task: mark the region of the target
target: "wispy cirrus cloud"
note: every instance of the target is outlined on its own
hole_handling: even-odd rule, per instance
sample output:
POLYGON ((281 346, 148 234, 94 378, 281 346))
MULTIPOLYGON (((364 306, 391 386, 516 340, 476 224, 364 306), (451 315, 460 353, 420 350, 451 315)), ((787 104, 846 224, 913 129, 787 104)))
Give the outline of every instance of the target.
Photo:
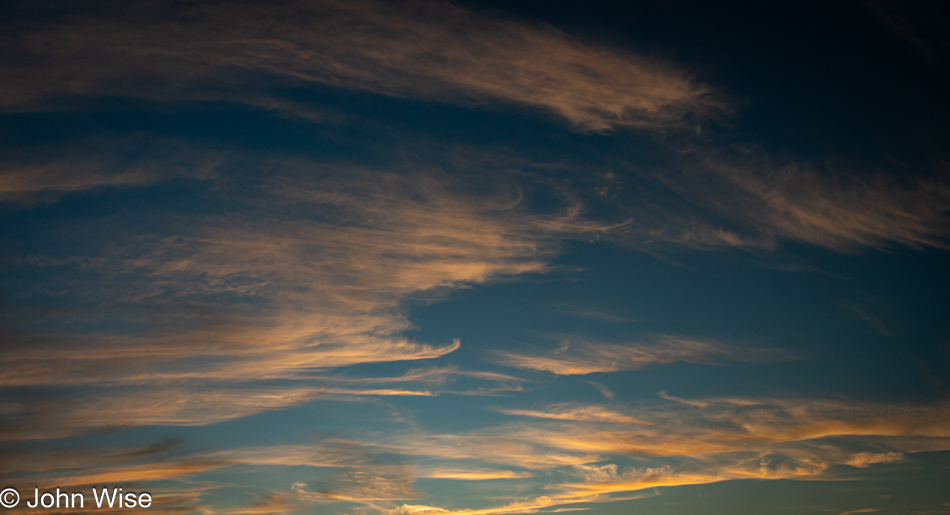
POLYGON ((780 349, 741 349, 721 343, 663 335, 656 335, 651 343, 628 343, 622 344, 591 341, 583 338, 565 337, 557 350, 543 353, 535 353, 500 351, 495 352, 499 363, 518 368, 549 372, 558 375, 579 375, 640 369, 646 366, 679 362, 694 363, 717 363, 723 361, 779 361, 793 358, 780 349))
POLYGON ((45 26, 14 26, 6 72, 21 77, 0 89, 0 103, 11 109, 49 108, 53 99, 72 96, 126 96, 165 99, 231 100, 291 114, 307 111, 307 107, 280 97, 267 83, 301 87, 315 83, 394 96, 422 98, 472 105, 488 103, 522 105, 552 113, 580 131, 600 131, 628 127, 666 129, 684 125, 687 114, 706 116, 724 109, 725 104, 710 87, 673 65, 626 50, 580 40, 549 26, 507 19, 446 3, 418 2, 395 5, 365 0, 357 2, 292 2, 276 4, 176 4, 176 16, 167 16, 168 1, 150 1, 133 11, 90 7, 80 16, 58 20, 45 26))
POLYGON ((63 148, 40 144, 17 156, 3 156, 0 160, 0 203, 20 203, 53 202, 68 194, 107 188, 144 188, 177 178, 201 181, 208 181, 221 178, 216 169, 222 158, 219 152, 193 147, 183 140, 156 137, 141 133, 117 137, 87 136, 80 142, 67 145, 63 148), (172 160, 168 159, 169 154, 176 157, 172 160))
MULTIPOLYGON (((715 398, 688 400, 667 396, 663 402, 612 410, 599 406, 555 405, 536 410, 503 410, 520 421, 464 434, 426 434, 416 429, 404 435, 378 435, 366 441, 330 440, 313 444, 264 446, 181 453, 169 441, 140 449, 112 450, 111 454, 93 457, 84 471, 57 476, 60 483, 81 485, 91 481, 173 479, 199 485, 202 473, 261 474, 261 467, 304 467, 334 471, 331 480, 296 484, 285 490, 271 490, 246 506, 226 509, 228 513, 265 513, 307 508, 315 503, 355 502, 372 511, 387 513, 514 513, 582 504, 612 502, 640 497, 657 488, 741 480, 841 478, 857 479, 851 472, 878 466, 897 466, 913 458, 913 453, 950 449, 950 427, 944 406, 909 406, 820 399, 715 398), (534 497, 499 498, 497 504, 481 508, 463 509, 407 503, 426 494, 416 485, 416 477, 464 483, 498 480, 545 486, 546 494, 534 497)), ((6 460, 15 468, 32 467, 35 474, 50 466, 52 472, 84 457, 78 454, 66 461, 64 456, 50 456, 46 463, 6 460)))
MULTIPOLYGON (((81 19, 61 18, 49 25, 12 25, 8 75, 19 77, 0 88, 0 101, 10 109, 59 109, 65 97, 129 96, 149 98, 235 101, 291 115, 311 116, 305 104, 280 97, 282 91, 315 83, 400 97, 425 98, 474 106, 516 104, 554 113, 581 131, 604 131, 628 126, 664 130, 690 124, 686 120, 721 110, 724 104, 714 90, 675 66, 633 52, 580 40, 547 26, 529 24, 444 3, 410 3, 397 7, 375 2, 296 2, 228 8, 214 3, 169 7, 166 1, 152 1, 135 12, 89 7, 81 19)), ((627 199, 633 217, 620 239, 644 248, 644 243, 672 243, 697 248, 771 248, 786 239, 842 250, 897 245, 946 247, 949 194, 946 179, 920 179, 907 184, 862 172, 820 172, 796 159, 785 165, 748 157, 739 159, 708 158, 699 163, 672 163, 670 167, 694 169, 686 174, 663 172, 658 180, 686 198, 666 205, 653 199, 657 191, 648 190, 643 198, 627 199)), ((99 186, 134 186, 156 181, 155 175, 136 169, 113 173, 23 166, 0 173, 0 199, 79 190, 99 186)), ((621 170, 597 171, 609 180, 593 188, 605 202, 626 178, 621 170)), ((719 156, 719 152, 690 144, 680 154, 719 156)))
POLYGON ((44 165, 32 168, 14 168, 7 165, 5 170, 0 170, 0 198, 5 199, 50 193, 57 193, 73 191, 80 191, 109 186, 141 186, 154 182, 154 177, 146 172, 125 172, 117 174, 105 174, 89 169, 78 169, 74 163, 63 163, 56 166, 44 165))
POLYGON ((533 477, 532 472, 522 471, 501 470, 493 469, 449 469, 437 468, 422 476, 429 478, 458 480, 475 481, 499 479, 507 479, 526 478, 533 477))
POLYGON ((709 162, 713 171, 736 188, 732 215, 755 228, 759 234, 773 238, 783 238, 822 246, 836 250, 850 250, 863 247, 881 247, 892 244, 920 247, 929 246, 945 248, 950 230, 950 188, 945 175, 941 178, 913 178, 903 184, 884 175, 849 174, 821 172, 804 164, 794 163, 778 168, 766 161, 736 165, 709 162))
POLYGON ((950 51, 950 41, 943 30, 950 16, 946 6, 939 2, 923 2, 916 4, 891 4, 875 0, 869 0, 863 4, 886 28, 892 31, 917 50, 920 55, 935 65, 945 65, 947 55, 950 51))
POLYGON ((629 424, 651 424, 631 416, 598 406, 585 406, 561 405, 550 407, 546 410, 532 410, 498 409, 500 413, 517 416, 521 416, 545 419, 577 421, 606 422, 629 424))
MULTIPOLYGON (((238 463, 232 460, 196 455, 182 447, 183 440, 166 439, 152 444, 137 446, 79 447, 57 448, 34 442, 20 442, 14 446, 2 445, 3 465, 0 472, 6 480, 18 486, 22 496, 27 489, 38 488, 43 491, 50 480, 62 488, 86 491, 85 505, 87 509, 94 501, 89 493, 89 487, 102 487, 105 483, 132 489, 146 484, 153 497, 153 509, 159 514, 189 513, 209 508, 205 496, 226 485, 209 481, 194 480, 194 476, 210 472, 219 472, 238 463)), ((38 513, 51 511, 41 508, 30 509, 21 504, 20 509, 25 513, 38 513)), ((97 510, 110 515, 122 512, 120 508, 104 508, 97 510)))
POLYGON ((32 391, 26 395, 4 395, 0 400, 7 420, 0 433, 0 440, 25 440, 59 438, 144 425, 194 426, 212 424, 271 410, 286 408, 318 398, 321 390, 310 387, 223 387, 215 388, 208 385, 188 385, 191 387, 113 388, 82 389, 72 392, 64 392, 58 389, 32 391))
MULTIPOLYGON (((214 488, 203 486, 175 488, 152 488, 150 493, 153 497, 153 502, 149 510, 154 513, 162 515, 172 515, 196 513, 211 510, 210 504, 201 504, 202 496, 211 492, 214 488)), ((55 508, 51 509, 39 507, 31 508, 22 505, 17 509, 21 513, 31 514, 50 513, 65 513, 66 509, 57 512, 55 508)), ((123 508, 103 506, 102 508, 95 508, 97 512, 106 515, 118 515, 128 508, 123 508)), ((84 505, 86 509, 96 504, 91 495, 86 494, 84 505)))
POLYGON ((635 221, 618 228, 608 236, 639 250, 686 248, 709 251, 728 248, 745 249, 755 252, 774 251, 787 242, 803 243, 847 253, 898 246, 946 248, 950 233, 950 185, 947 162, 924 166, 910 173, 900 164, 871 170, 839 164, 817 163, 801 157, 778 159, 756 149, 731 154, 708 144, 688 145, 676 158, 652 171, 621 163, 611 169, 615 192, 609 196, 589 195, 590 202, 611 207, 620 216, 625 215, 635 221), (637 188, 621 187, 632 182, 637 188))
POLYGON ((902 453, 897 452, 875 453, 863 452, 854 454, 847 462, 848 465, 857 468, 868 468, 871 464, 882 463, 898 463, 906 460, 906 456, 902 453))
MULTIPOLYGON (((328 371, 360 364, 437 359, 460 348, 459 340, 438 345, 415 342, 399 334, 410 327, 402 306, 407 299, 434 300, 453 290, 521 274, 546 272, 558 242, 566 236, 601 231, 601 226, 584 221, 575 210, 540 215, 521 210, 518 198, 509 194, 464 195, 452 190, 450 179, 433 174, 407 176, 353 169, 322 169, 319 164, 299 160, 271 163, 278 172, 258 189, 234 200, 242 203, 243 216, 225 218, 211 214, 183 220, 160 210, 154 215, 163 220, 152 234, 125 234, 118 219, 102 219, 101 233, 116 236, 82 255, 38 254, 18 262, 18 266, 49 271, 59 286, 69 285, 67 301, 81 308, 54 317, 30 319, 29 326, 7 330, 9 343, 0 354, 2 387, 38 389, 35 399, 10 398, 5 401, 15 423, 6 428, 7 438, 27 437, 29 427, 59 428, 52 432, 34 431, 30 438, 46 438, 99 429, 143 425, 203 425, 294 405, 314 399, 436 395, 431 386, 460 378, 483 385, 452 392, 477 395, 520 389, 520 379, 503 374, 444 368, 385 378, 348 378, 328 371), (275 202, 294 205, 294 217, 275 214, 270 206, 275 202), (295 385, 259 386, 258 381, 295 381, 295 385), (123 329, 107 329, 117 315, 123 329), (307 179, 315 169, 323 175, 319 181, 307 179), (145 410, 136 398, 152 398, 145 410), (88 324, 96 329, 75 330, 88 324)), ((35 283, 20 290, 32 302, 50 301, 49 290, 35 283)))
POLYGON ((434 457, 461 462, 503 463, 534 471, 567 466, 584 466, 618 456, 637 456, 645 458, 700 458, 708 465, 714 455, 724 460, 716 466, 731 469, 730 475, 768 478, 787 470, 789 474, 811 470, 819 474, 835 464, 864 469, 867 465, 902 462, 908 453, 938 450, 950 446, 950 423, 942 406, 910 406, 809 399, 751 399, 709 399, 696 404, 664 403, 625 410, 610 410, 601 406, 557 405, 538 410, 504 410, 500 412, 527 420, 463 435, 421 435, 417 442, 398 441, 379 447, 403 454, 434 457), (877 450, 853 451, 869 445, 877 450))
MULTIPOLYGON (((597 424, 573 425, 570 431, 556 424, 547 429, 536 425, 526 426, 525 433, 519 439, 538 442, 558 449, 585 452, 655 456, 693 455, 747 451, 759 447, 824 438, 855 436, 873 436, 905 438, 909 449, 917 449, 916 437, 936 438, 945 443, 950 436, 950 420, 943 405, 926 405, 916 406, 857 403, 833 400, 725 398, 683 402, 675 399, 679 407, 667 404, 637 409, 635 428, 603 427, 597 424)), ((877 453, 865 454, 843 453, 839 456, 841 463, 886 462, 890 459, 897 461, 900 456, 877 453)), ((557 419, 561 413, 571 412, 562 406, 554 406, 547 416, 510 410, 509 414, 539 418, 557 419)))
MULTIPOLYGON (((236 3, 145 0, 132 9, 118 3, 84 4, 58 17, 37 16, 25 25, 2 20, 0 72, 17 80, 0 83, 0 112, 112 108, 116 98, 161 102, 232 103, 299 119, 340 124, 347 115, 316 100, 329 91, 373 104, 389 97, 500 111, 510 117, 545 115, 583 135, 551 132, 566 148, 512 162, 493 155, 477 162, 454 147, 441 155, 410 156, 402 166, 337 164, 235 151, 203 152, 173 142, 112 159, 99 147, 78 158, 6 159, 0 165, 1 207, 30 220, 0 253, 4 265, 0 362, 0 472, 26 484, 133 484, 159 488, 168 502, 157 511, 266 514, 312 509, 319 503, 347 503, 361 513, 467 515, 574 511, 599 503, 657 495, 661 488, 745 479, 856 479, 870 471, 907 468, 920 452, 950 450, 947 405, 864 403, 839 399, 715 398, 685 399, 662 393, 660 399, 623 406, 628 394, 594 382, 603 404, 566 403, 541 390, 521 397, 509 394, 549 384, 558 376, 631 371, 672 363, 715 364, 795 360, 790 352, 663 334, 630 341, 567 336, 558 350, 505 349, 492 356, 535 380, 446 363, 472 357, 450 328, 437 339, 413 335, 412 306, 442 300, 458 290, 552 271, 565 241, 607 237, 635 247, 774 250, 785 240, 846 252, 867 247, 946 247, 949 190, 943 178, 897 180, 812 167, 797 159, 778 167, 764 158, 720 158, 697 125, 730 110, 722 95, 684 68, 628 50, 575 37, 552 27, 443 3, 324 2, 236 3), (214 438, 218 429, 192 429, 321 400, 339 401, 340 420, 301 426, 303 432, 337 430, 348 438, 278 446, 214 438), (138 448, 57 452, 60 446, 102 441, 97 434, 135 426, 121 436, 190 431, 231 447, 184 451, 167 442, 138 448), (624 129, 644 130, 661 150, 633 165, 589 158, 582 146, 636 149, 639 136, 624 129), (428 434, 425 422, 439 395, 477 395, 471 421, 440 420, 428 434), (218 504, 210 491, 237 477, 232 489, 280 478, 218 504), (34 445, 52 448, 46 461, 13 450, 34 445), (440 507, 425 494, 432 483, 452 502, 440 507), (454 159, 458 168, 445 174, 431 163, 454 159), (467 489, 483 495, 475 504, 453 494, 467 489), (357 427, 364 415, 376 426, 357 427)), ((360 120, 302 151, 300 155, 318 155, 326 143, 360 154, 377 134, 360 120)), ((579 326, 633 321, 601 307, 576 305, 565 310, 579 326)), ((387 160, 414 140, 357 162, 387 160)), ((262 440, 294 439, 284 427, 262 440)))
MULTIPOLYGON (((563 416, 570 413, 587 413, 598 407, 578 406, 573 410, 558 404, 546 410, 504 410, 508 414, 530 420, 468 435, 467 440, 477 449, 479 440, 490 433, 498 444, 519 452, 506 455, 445 453, 457 460, 509 461, 538 474, 553 468, 560 471, 560 480, 546 483, 547 495, 482 509, 454 510, 436 506, 406 505, 388 510, 393 513, 517 513, 574 504, 612 502, 642 496, 644 491, 662 487, 704 484, 741 479, 807 479, 842 477, 856 479, 846 471, 884 464, 898 464, 908 460, 908 454, 950 448, 950 426, 944 405, 909 406, 813 399, 722 398, 695 400, 675 400, 670 403, 635 408, 638 421, 627 423, 617 416, 608 419, 585 416, 563 416), (625 465, 628 456, 661 460, 660 464, 647 466, 625 465), (564 457, 558 463, 536 459, 557 453, 564 457)), ((430 436, 403 451, 427 449, 448 436, 430 436)))
MULTIPOLYGON (((360 443, 341 439, 331 439, 314 444, 289 445, 243 448, 196 454, 195 459, 214 461, 225 461, 231 464, 281 466, 287 467, 302 466, 340 469, 371 461, 371 454, 366 448, 384 451, 389 450, 384 446, 378 447, 369 442, 360 443)), ((495 479, 513 479, 534 477, 532 472, 522 470, 518 471, 494 467, 477 466, 467 463, 456 463, 456 467, 436 465, 417 465, 414 472, 417 477, 466 481, 479 481, 495 479)))

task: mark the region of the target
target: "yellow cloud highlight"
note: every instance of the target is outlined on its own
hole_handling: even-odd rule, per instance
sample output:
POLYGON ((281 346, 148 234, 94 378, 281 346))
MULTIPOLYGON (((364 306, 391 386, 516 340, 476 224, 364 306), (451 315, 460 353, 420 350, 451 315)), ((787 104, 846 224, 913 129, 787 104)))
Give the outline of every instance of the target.
POLYGON ((501 479, 529 478, 535 476, 530 472, 523 471, 497 470, 478 470, 456 469, 436 469, 421 477, 471 481, 501 479))
POLYGON ((895 452, 879 453, 872 453, 864 452, 853 454, 846 464, 857 468, 868 468, 871 464, 884 463, 896 463, 906 461, 906 456, 902 453, 895 452))

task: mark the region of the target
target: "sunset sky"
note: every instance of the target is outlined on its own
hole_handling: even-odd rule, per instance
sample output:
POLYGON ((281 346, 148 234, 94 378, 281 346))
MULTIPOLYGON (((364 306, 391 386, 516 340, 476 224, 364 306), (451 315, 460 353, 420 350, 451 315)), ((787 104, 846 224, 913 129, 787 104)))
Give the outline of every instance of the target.
POLYGON ((264 2, 173 0, 13 2, 0 9, 0 488, 83 491, 106 486, 152 493, 154 515, 201 514, 489 515, 586 511, 592 514, 740 515, 950 514, 950 6, 940 2, 437 1, 303 0, 264 2))

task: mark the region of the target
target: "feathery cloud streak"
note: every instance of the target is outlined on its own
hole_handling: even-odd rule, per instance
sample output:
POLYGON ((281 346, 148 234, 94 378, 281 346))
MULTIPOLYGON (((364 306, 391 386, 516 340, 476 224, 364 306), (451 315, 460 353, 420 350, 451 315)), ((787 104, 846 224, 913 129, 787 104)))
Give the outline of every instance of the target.
POLYGON ((173 18, 161 14, 169 2, 152 1, 133 10, 90 8, 80 17, 59 21, 47 27, 20 29, 15 45, 15 58, 4 72, 22 77, 0 89, 0 103, 11 109, 40 109, 55 97, 116 95, 152 98, 223 98, 290 113, 303 108, 273 95, 261 85, 275 77, 290 85, 322 84, 403 97, 417 97, 472 104, 491 102, 520 104, 551 112, 581 131, 603 131, 621 127, 669 128, 682 125, 687 114, 706 115, 724 108, 711 89, 670 64, 626 51, 577 40, 551 27, 496 18, 447 3, 409 3, 396 5, 363 0, 358 2, 208 3, 181 6, 173 18))
POLYGON ((550 372, 557 375, 584 375, 593 373, 637 370, 650 365, 680 362, 695 363, 716 363, 724 360, 762 362, 795 359, 780 349, 738 349, 720 343, 675 337, 667 335, 659 335, 654 338, 655 343, 635 343, 619 344, 589 341, 573 338, 564 339, 558 349, 542 355, 500 351, 496 352, 499 363, 518 368, 550 372))
MULTIPOLYGON (((697 400, 675 399, 673 404, 645 405, 631 411, 638 419, 597 406, 553 406, 546 410, 502 410, 507 414, 542 421, 554 419, 559 422, 517 423, 469 436, 470 453, 444 454, 458 458, 519 466, 541 475, 545 469, 558 468, 567 478, 547 486, 548 495, 485 509, 458 510, 407 504, 392 512, 447 513, 518 513, 549 507, 581 503, 616 502, 640 491, 661 487, 705 484, 738 479, 780 479, 853 478, 844 471, 905 462, 909 453, 950 449, 950 421, 945 404, 913 406, 849 402, 837 400, 727 398, 697 400), (661 466, 622 466, 630 458, 660 460, 661 466), (487 438, 483 449, 479 442, 488 435, 494 435, 493 443, 518 452, 493 453, 487 438), (560 462, 537 459, 562 453, 560 462)), ((423 452, 446 438, 445 434, 406 446, 423 452)))
POLYGON ((227 470, 227 474, 261 474, 261 467, 306 467, 335 470, 332 489, 315 489, 301 482, 288 489, 273 491, 248 507, 234 509, 239 513, 261 511, 266 506, 303 508, 319 502, 358 502, 376 511, 400 513, 400 503, 426 495, 414 484, 417 477, 464 482, 498 479, 545 485, 546 495, 475 509, 430 508, 435 513, 516 513, 541 508, 632 499, 652 488, 704 484, 740 479, 783 479, 848 478, 851 471, 902 464, 915 453, 950 449, 950 423, 945 405, 895 405, 815 399, 767 399, 743 398, 681 399, 665 395, 666 401, 625 410, 583 405, 558 405, 540 410, 503 410, 524 421, 464 434, 426 434, 416 430, 400 436, 384 436, 361 442, 339 440, 307 445, 283 445, 192 453, 171 457, 165 455, 175 447, 164 443, 139 449, 113 449, 103 456, 91 451, 61 451, 43 461, 6 456, 7 473, 24 477, 24 468, 38 472, 68 468, 70 462, 85 461, 84 470, 57 476, 61 484, 80 485, 131 477, 138 481, 173 479, 196 485, 204 472, 227 470), (378 453, 403 458, 381 461, 374 457, 378 453))
MULTIPOLYGON (((57 427, 79 432, 97 427, 155 424, 191 425, 206 424, 328 396, 433 395, 429 388, 333 386, 334 377, 318 375, 330 369, 360 364, 438 358, 459 348, 459 341, 436 346, 410 341, 398 333, 410 327, 401 306, 405 299, 438 299, 447 291, 519 274, 543 272, 559 238, 601 229, 578 219, 576 212, 537 216, 519 210, 516 196, 461 196, 450 192, 445 178, 351 171, 308 183, 306 176, 319 164, 289 163, 294 181, 274 180, 244 199, 247 216, 225 219, 213 215, 185 221, 166 213, 165 233, 122 236, 84 256, 34 256, 20 265, 53 272, 61 286, 69 284, 69 299, 86 307, 81 313, 45 320, 43 328, 11 332, 11 343, 0 355, 0 384, 7 388, 49 388, 42 403, 7 400, 19 423, 9 429, 9 437, 22 437, 27 427, 57 427), (118 311, 133 329, 80 331, 60 329, 107 318, 118 311), (264 380, 306 381, 311 384, 249 390, 241 386, 264 380), (297 218, 276 215, 268 208, 273 202, 294 205, 297 218), (136 396, 155 398, 147 412, 136 413, 136 396), (67 394, 58 388, 83 385, 87 390, 67 394)), ((509 376, 451 370, 447 375, 503 384, 519 381, 509 376)), ((51 436, 38 431, 33 437, 51 436)))
POLYGON ((946 249, 950 232, 950 186, 945 172, 941 177, 913 179, 909 185, 898 184, 895 179, 880 175, 862 178, 853 174, 824 173, 795 162, 781 168, 771 168, 768 163, 733 165, 709 162, 712 171, 736 187, 734 201, 742 209, 733 209, 733 213, 745 215, 745 221, 762 234, 790 239, 838 250, 850 250, 862 247, 882 247, 888 244, 897 244, 915 247, 932 246, 946 249))

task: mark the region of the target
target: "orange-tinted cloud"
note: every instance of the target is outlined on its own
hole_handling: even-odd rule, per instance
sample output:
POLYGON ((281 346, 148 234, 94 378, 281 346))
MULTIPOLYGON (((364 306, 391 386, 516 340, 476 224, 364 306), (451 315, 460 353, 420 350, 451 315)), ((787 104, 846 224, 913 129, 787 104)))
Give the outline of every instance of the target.
POLYGON ((175 4, 176 15, 166 19, 157 14, 169 2, 153 1, 140 9, 155 9, 156 17, 147 21, 131 11, 88 9, 82 19, 67 20, 39 28, 16 27, 15 54, 3 73, 20 77, 0 88, 0 104, 14 109, 46 107, 49 99, 64 96, 119 96, 230 100, 319 120, 332 116, 285 99, 261 87, 261 75, 292 85, 314 83, 370 91, 384 95, 425 98, 465 104, 508 103, 538 108, 561 117, 578 130, 602 131, 620 127, 666 128, 683 125, 686 114, 707 115, 724 107, 711 88, 670 64, 625 50, 580 40, 548 26, 487 16, 449 3, 419 2, 398 7, 378 1, 260 4, 175 4))
POLYGON ((437 468, 421 477, 444 479, 463 480, 467 481, 476 480, 509 479, 534 477, 531 472, 521 471, 500 470, 478 469, 447 469, 437 468))
POLYGON ((185 141, 174 139, 153 137, 145 134, 103 137, 95 135, 86 136, 80 144, 63 148, 40 147, 36 156, 29 152, 16 159, 5 155, 0 163, 0 202, 32 202, 57 200, 65 194, 103 188, 138 188, 150 186, 174 178, 184 178, 206 181, 218 178, 216 168, 220 161, 219 152, 194 149, 185 141), (175 155, 173 162, 168 160, 169 155, 175 155))
POLYGON ((549 407, 547 411, 534 410, 498 409, 500 413, 517 416, 521 416, 545 419, 577 421, 604 422, 628 424, 651 424, 625 414, 614 411, 601 406, 586 406, 563 405, 549 407))
POLYGON ((945 179, 917 179, 905 185, 880 174, 862 177, 858 174, 825 172, 794 162, 782 167, 775 166, 766 160, 752 161, 740 164, 730 164, 709 160, 706 165, 738 190, 734 196, 734 216, 746 217, 744 221, 765 235, 787 238, 839 250, 846 250, 864 246, 877 247, 893 243, 917 247, 924 246, 946 247, 950 228, 946 216, 950 211, 950 186, 945 179))
POLYGON ((868 468, 871 464, 882 463, 898 463, 906 460, 905 454, 897 452, 875 453, 863 452, 854 454, 845 464, 858 468, 868 468))
POLYGON ((714 342, 660 335, 651 343, 632 343, 620 344, 596 342, 578 338, 565 338, 557 350, 542 354, 502 351, 496 352, 499 362, 512 367, 550 372, 557 375, 582 375, 599 372, 612 372, 639 369, 649 365, 679 362, 698 363, 716 363, 724 360, 741 361, 771 361, 789 359, 788 354, 778 349, 740 349, 714 342))
MULTIPOLYGON (((950 420, 945 406, 915 406, 851 403, 840 401, 817 400, 737 399, 713 399, 677 406, 663 405, 644 407, 635 410, 638 422, 626 427, 593 423, 593 418, 568 425, 564 422, 546 427, 536 424, 515 426, 521 428, 505 431, 509 438, 538 444, 564 451, 604 454, 632 454, 646 456, 691 456, 757 450, 771 446, 831 437, 862 436, 894 437, 892 445, 898 445, 906 438, 908 449, 917 449, 913 437, 928 437, 946 447, 950 435, 950 420)), ((835 455, 836 462, 858 466, 863 464, 895 462, 903 458, 899 452, 852 454, 842 452, 835 455)), ((571 412, 563 406, 555 406, 541 414, 510 409, 506 413, 559 420, 571 420, 562 414, 571 412)), ((574 411, 583 412, 583 407, 575 407, 574 411)))
POLYGON ((143 464, 134 462, 175 447, 167 442, 139 450, 114 451, 113 457, 82 472, 55 476, 61 484, 84 484, 96 481, 144 481, 173 478, 193 479, 204 472, 226 468, 240 474, 243 467, 260 474, 260 467, 315 467, 336 470, 331 487, 317 490, 302 482, 287 490, 272 491, 246 507, 229 509, 228 513, 266 513, 300 509, 316 503, 342 501, 359 503, 374 511, 401 513, 503 514, 635 498, 657 488, 710 483, 740 479, 811 479, 840 477, 841 471, 905 462, 914 452, 950 449, 950 426, 943 406, 907 406, 811 399, 716 398, 689 400, 666 395, 663 401, 628 410, 638 418, 599 406, 557 404, 541 410, 504 410, 518 421, 465 434, 428 435, 415 429, 404 435, 379 436, 364 442, 338 440, 309 445, 287 445, 202 452, 143 464), (419 477, 465 482, 496 479, 546 486, 545 496, 499 503, 489 508, 465 509, 399 503, 425 495, 413 483, 419 477), (662 457, 666 465, 630 466, 627 456, 662 457), (377 460, 376 453, 410 458, 415 463, 377 460))
MULTIPOLYGON (((47 438, 50 432, 26 430, 31 425, 79 432, 105 427, 207 424, 329 396, 434 395, 431 385, 462 377, 495 384, 456 392, 479 395, 519 390, 520 379, 504 374, 448 369, 411 373, 403 377, 350 379, 325 372, 356 364, 435 359, 459 349, 460 341, 431 344, 414 342, 398 334, 410 327, 401 305, 409 297, 436 299, 451 290, 520 274, 545 271, 559 237, 600 228, 575 222, 576 212, 539 216, 520 212, 516 198, 501 196, 465 197, 452 192, 445 180, 430 176, 404 176, 348 170, 333 188, 303 180, 285 184, 278 178, 266 189, 275 201, 292 202, 302 210, 332 208, 343 220, 299 219, 191 219, 174 237, 142 236, 125 245, 97 250, 97 256, 33 257, 29 265, 49 269, 77 266, 94 277, 95 288, 77 287, 71 290, 93 315, 120 307, 144 328, 135 333, 37 331, 11 334, 11 343, 0 355, 0 385, 8 387, 83 386, 84 390, 12 407, 21 423, 5 429, 8 438, 47 438), (246 387, 251 382, 276 379, 308 382, 312 385, 278 388, 246 387), (361 383, 374 386, 346 387, 344 383, 361 383)), ((282 163, 297 174, 313 163, 282 163)))

